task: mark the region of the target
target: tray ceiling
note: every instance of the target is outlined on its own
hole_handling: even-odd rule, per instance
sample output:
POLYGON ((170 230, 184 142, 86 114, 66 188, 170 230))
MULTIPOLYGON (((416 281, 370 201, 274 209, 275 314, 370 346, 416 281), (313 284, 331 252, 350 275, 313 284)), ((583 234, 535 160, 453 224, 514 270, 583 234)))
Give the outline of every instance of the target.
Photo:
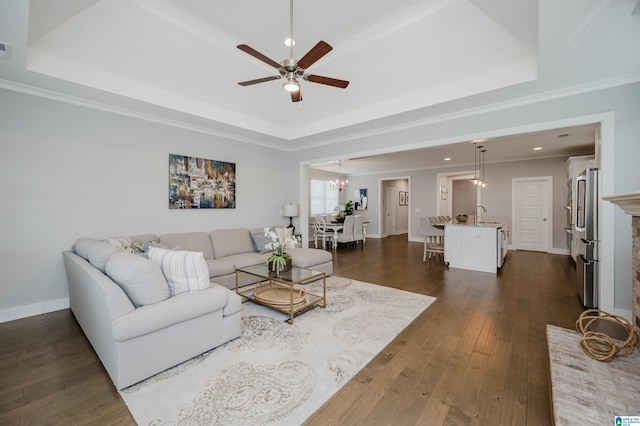
POLYGON ((289 57, 284 41, 289 31, 289 2, 285 0, 162 0, 4 0, 0 6, 0 42, 11 45, 11 59, 0 60, 1 85, 14 89, 25 87, 98 107, 102 106, 163 119, 252 142, 290 149, 316 143, 325 135, 344 137, 364 124, 394 126, 414 119, 421 111, 435 115, 442 104, 518 85, 523 96, 640 73, 640 58, 636 42, 640 37, 639 17, 631 14, 636 1, 564 0, 516 0, 501 2, 493 0, 322 0, 295 0, 294 5, 295 58, 299 58, 321 39, 332 45, 333 50, 309 69, 313 73, 351 81, 345 90, 302 81, 302 103, 292 103, 280 80, 242 88, 236 82, 274 75, 274 69, 235 48, 243 42, 277 61, 289 57), (593 52, 601 53, 603 61, 594 61, 593 52))

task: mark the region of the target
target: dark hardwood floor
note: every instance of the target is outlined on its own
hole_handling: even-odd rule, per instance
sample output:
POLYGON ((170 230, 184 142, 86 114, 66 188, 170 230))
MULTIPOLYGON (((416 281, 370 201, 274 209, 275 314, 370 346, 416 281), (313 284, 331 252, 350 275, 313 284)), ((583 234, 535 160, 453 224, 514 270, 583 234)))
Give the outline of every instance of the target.
MULTIPOLYGON (((582 309, 573 289, 576 268, 569 257, 530 252, 511 251, 503 268, 498 275, 446 268, 439 257, 422 262, 422 243, 407 242, 406 234, 382 239, 369 239, 364 248, 340 248, 334 257, 334 274, 437 297, 435 302, 305 423, 309 425, 551 425, 548 389, 548 363, 545 328, 546 323, 572 328, 582 309)), ((91 424, 135 424, 128 411, 68 309, 57 312, 0 324, 0 425, 91 424)))

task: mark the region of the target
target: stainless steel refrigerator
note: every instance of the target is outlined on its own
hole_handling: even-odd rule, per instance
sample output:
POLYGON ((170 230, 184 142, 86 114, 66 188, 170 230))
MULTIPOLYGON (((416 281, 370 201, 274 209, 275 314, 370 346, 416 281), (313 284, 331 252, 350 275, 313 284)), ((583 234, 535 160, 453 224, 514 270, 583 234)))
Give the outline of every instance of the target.
POLYGON ((577 285, 577 292, 583 305, 589 308, 598 308, 599 280, 599 263, 598 210, 598 168, 589 168, 576 178, 577 205, 575 223, 575 228, 580 237, 576 267, 577 285))

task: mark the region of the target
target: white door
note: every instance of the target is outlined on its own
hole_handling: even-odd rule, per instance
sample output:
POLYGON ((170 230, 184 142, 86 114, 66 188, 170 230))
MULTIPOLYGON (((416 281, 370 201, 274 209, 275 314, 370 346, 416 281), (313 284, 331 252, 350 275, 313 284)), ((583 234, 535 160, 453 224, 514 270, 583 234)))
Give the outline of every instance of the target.
POLYGON ((512 242, 515 249, 548 252, 552 238, 552 217, 551 213, 552 177, 541 177, 539 178, 513 178, 513 231, 512 242))
POLYGON ((396 192, 394 188, 385 188, 385 235, 391 235, 395 234, 395 206, 396 192))

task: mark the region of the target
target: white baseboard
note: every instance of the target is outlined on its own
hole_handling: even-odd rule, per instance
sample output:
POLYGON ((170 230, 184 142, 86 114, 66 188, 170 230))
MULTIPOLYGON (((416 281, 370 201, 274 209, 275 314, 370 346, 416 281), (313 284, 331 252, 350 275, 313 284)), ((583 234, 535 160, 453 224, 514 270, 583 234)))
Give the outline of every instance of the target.
POLYGON ((548 252, 551 254, 570 255, 570 250, 568 249, 553 248, 548 252))
POLYGON ((33 304, 20 306, 6 309, 0 309, 0 323, 11 321, 37 315, 56 311, 69 308, 70 304, 69 297, 62 298, 48 301, 33 304))

